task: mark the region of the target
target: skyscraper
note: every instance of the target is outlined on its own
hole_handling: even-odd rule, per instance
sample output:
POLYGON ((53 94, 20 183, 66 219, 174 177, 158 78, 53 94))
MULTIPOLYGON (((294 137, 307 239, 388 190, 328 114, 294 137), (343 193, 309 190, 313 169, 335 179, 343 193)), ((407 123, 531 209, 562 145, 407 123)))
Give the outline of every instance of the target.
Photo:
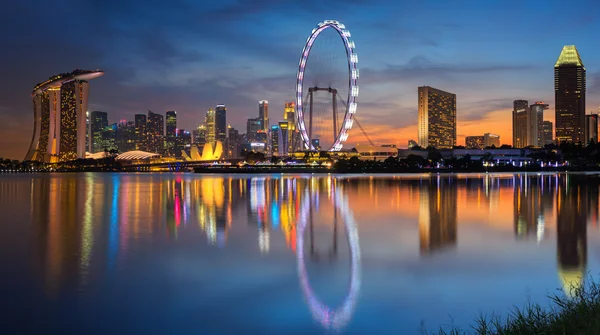
POLYGON ((583 144, 586 145, 592 141, 595 143, 598 143, 598 114, 596 114, 592 113, 585 116, 586 117, 585 128, 585 135, 583 144))
POLYGON ((76 70, 72 72, 56 75, 43 82, 36 85, 33 90, 34 118, 34 129, 30 147, 24 160, 31 160, 45 162, 67 161, 85 157, 87 128, 86 127, 86 116, 89 93, 89 85, 88 81, 103 75, 103 71, 76 70))
POLYGON ((550 121, 544 121, 543 123, 544 141, 544 145, 551 144, 553 143, 553 123, 550 121))
POLYGON ((194 130, 193 143, 197 146, 203 146, 206 142, 207 130, 205 125, 201 123, 195 131, 194 130))
POLYGON ((555 79, 554 83, 555 89, 555 107, 556 139, 558 143, 565 141, 580 142, 584 142, 585 128, 585 110, 586 88, 586 71, 576 47, 573 45, 564 46, 554 68, 555 79))
POLYGON ((167 147, 167 154, 170 156, 176 156, 177 152, 177 147, 176 149, 177 143, 177 115, 176 111, 166 111, 166 130, 165 134, 167 147))
POLYGON ((286 102, 284 105, 284 119, 287 123, 287 149, 286 153, 292 152, 296 151, 300 141, 299 137, 299 132, 296 132, 295 102, 286 102))
POLYGON ((270 143, 271 155, 273 155, 277 156, 281 155, 280 150, 281 131, 280 130, 279 125, 272 125, 270 129, 270 143))
POLYGON ((215 114, 216 114, 215 122, 216 140, 221 141, 224 146, 226 145, 227 137, 227 128, 226 115, 227 111, 225 105, 220 104, 216 106, 215 114))
POLYGON ((190 132, 185 130, 186 129, 177 129, 177 135, 175 143, 174 154, 175 157, 181 157, 184 150, 189 152, 191 145, 192 141, 192 137, 190 132))
POLYGON ((528 100, 515 100, 513 104, 513 108, 512 121, 513 125, 512 129, 513 133, 513 148, 525 148, 528 144, 527 140, 528 120, 528 100))
POLYGON ((264 100, 260 100, 262 101, 259 101, 259 118, 262 122, 262 126, 263 126, 262 130, 267 131, 269 130, 269 126, 268 107, 268 101, 264 100))
POLYGON ((164 120, 162 115, 158 114, 148 111, 147 124, 147 151, 154 153, 163 154, 165 153, 164 146, 164 120))
POLYGON ((544 110, 548 109, 548 104, 541 102, 537 102, 529 107, 527 123, 528 123, 527 130, 527 146, 540 147, 544 145, 543 140, 543 114, 544 110))
POLYGON ((104 149, 102 146, 102 133, 104 129, 108 126, 108 120, 107 113, 99 111, 92 111, 90 119, 90 134, 91 148, 90 152, 95 153, 103 151, 104 149))
POLYGON ((456 95, 427 86, 418 87, 418 97, 419 145, 423 147, 432 146, 439 149, 447 148, 451 148, 456 145, 456 95))
POLYGON ((291 132, 289 128, 290 127, 290 123, 286 120, 279 122, 280 139, 279 140, 279 155, 282 156, 288 155, 290 148, 289 142, 290 138, 290 136, 289 136, 291 132))
POLYGON ((207 129, 206 132, 206 143, 210 144, 214 147, 216 139, 215 117, 215 111, 212 109, 210 107, 206 114, 205 123, 207 129))
POLYGON ((135 114, 134 119, 135 126, 136 142, 136 150, 140 150, 145 151, 147 150, 147 119, 146 115, 142 114, 135 114))
POLYGON ((236 159, 239 158, 240 150, 240 136, 239 131, 229 125, 228 128, 228 136, 227 140, 228 154, 228 158, 232 159, 236 159))
POLYGON ((247 120, 247 136, 248 142, 252 143, 254 142, 258 142, 258 135, 257 135, 259 131, 264 131, 263 128, 263 124, 261 119, 259 118, 251 118, 247 120))
POLYGON ((120 153, 131 151, 136 149, 136 134, 135 123, 131 121, 121 120, 116 124, 115 141, 115 145, 120 153))

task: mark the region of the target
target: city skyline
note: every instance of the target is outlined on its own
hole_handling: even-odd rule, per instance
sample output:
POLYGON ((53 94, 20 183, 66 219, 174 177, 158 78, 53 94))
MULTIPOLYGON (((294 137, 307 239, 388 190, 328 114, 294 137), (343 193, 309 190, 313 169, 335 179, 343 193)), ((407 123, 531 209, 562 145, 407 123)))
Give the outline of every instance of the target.
MULTIPOLYGON (((293 101, 295 74, 303 43, 316 23, 329 18, 343 22, 352 32, 360 58, 361 75, 357 117, 371 138, 380 144, 395 144, 405 148, 408 140, 417 138, 417 108, 414 97, 415 87, 427 85, 455 93, 457 97, 457 144, 463 145, 465 136, 493 132, 500 135, 502 143, 510 144, 512 102, 521 98, 550 104, 543 120, 554 122, 553 66, 563 45, 575 45, 585 62, 587 73, 586 113, 598 109, 600 81, 600 49, 595 44, 593 33, 600 25, 594 15, 600 5, 584 1, 577 10, 540 2, 518 3, 518 13, 504 3, 466 3, 460 6, 438 6, 440 10, 430 17, 424 16, 423 8, 438 2, 431 1, 422 4, 354 3, 347 13, 339 13, 339 3, 318 4, 316 9, 309 11, 296 5, 264 2, 253 5, 205 4, 181 5, 131 1, 122 6, 106 5, 101 8, 88 4, 77 7, 66 1, 59 1, 57 6, 36 6, 32 12, 22 4, 8 4, 2 31, 19 33, 6 36, 6 50, 0 58, 7 67, 7 75, 16 79, 1 89, 0 113, 10 127, 0 135, 0 157, 22 159, 31 139, 33 125, 29 93, 33 84, 57 72, 78 68, 100 68, 107 72, 104 77, 94 82, 88 110, 108 112, 111 118, 132 120, 133 116, 149 109, 163 114, 169 110, 176 110, 181 128, 192 130, 202 121, 207 108, 223 102, 228 108, 228 124, 244 130, 248 118, 256 117, 256 102, 267 99, 271 104, 272 126, 280 119, 285 101, 293 101), (61 47, 50 44, 42 46, 49 51, 43 62, 33 58, 36 53, 23 43, 37 32, 17 18, 25 16, 33 18, 39 26, 46 25, 61 47), (506 25, 505 18, 517 21, 528 17, 533 12, 548 17, 559 16, 578 23, 571 25, 559 23, 524 30, 506 25), (72 37, 72 31, 47 23, 52 17, 82 10, 97 13, 81 23, 82 27, 72 37), (230 27, 217 29, 206 23, 190 19, 197 13, 221 14, 232 23, 230 27), (299 13, 283 26, 277 19, 263 22, 260 18, 293 10, 299 13), (411 29, 411 22, 421 22, 427 29, 411 29), (527 47, 528 53, 510 52, 516 47, 527 47), (139 11, 135 20, 129 22, 128 12, 139 11), (213 57, 213 49, 225 57, 213 57), (365 10, 375 7, 371 14, 364 15, 365 10)), ((368 142, 358 129, 352 129, 346 147, 368 142)))

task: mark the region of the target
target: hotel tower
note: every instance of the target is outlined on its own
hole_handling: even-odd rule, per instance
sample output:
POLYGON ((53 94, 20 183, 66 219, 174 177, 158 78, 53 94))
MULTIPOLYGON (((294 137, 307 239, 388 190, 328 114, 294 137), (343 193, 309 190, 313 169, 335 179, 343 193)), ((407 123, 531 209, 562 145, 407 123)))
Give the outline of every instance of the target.
POLYGON ((58 74, 35 86, 32 94, 34 110, 34 129, 31 143, 25 159, 42 162, 59 162, 73 160, 86 157, 86 114, 88 105, 89 87, 88 81, 103 75, 103 71, 97 70, 91 71, 78 69, 70 73, 58 74))

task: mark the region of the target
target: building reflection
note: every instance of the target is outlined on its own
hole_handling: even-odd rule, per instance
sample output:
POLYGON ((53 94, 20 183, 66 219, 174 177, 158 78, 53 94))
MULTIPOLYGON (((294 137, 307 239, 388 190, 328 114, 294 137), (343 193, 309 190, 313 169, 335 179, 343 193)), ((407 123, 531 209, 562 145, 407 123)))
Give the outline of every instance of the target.
MULTIPOLYGON (((457 246, 459 224, 491 225, 526 243, 540 242, 547 235, 552 239, 555 221, 557 237, 556 246, 558 276, 564 288, 581 285, 587 270, 587 224, 598 225, 598 181, 590 176, 548 174, 534 175, 486 175, 451 178, 440 176, 421 176, 399 179, 391 178, 259 175, 248 177, 201 176, 185 174, 62 174, 37 177, 31 180, 31 222, 35 228, 36 260, 46 293, 56 295, 71 287, 81 287, 93 281, 94 274, 115 275, 131 252, 145 243, 186 243, 190 236, 218 251, 217 247, 231 248, 232 244, 247 242, 266 261, 276 253, 292 258, 302 252, 303 262, 324 261, 339 262, 346 253, 347 221, 344 205, 359 216, 396 219, 400 215, 410 218, 411 229, 419 230, 419 239, 411 238, 411 247, 414 251, 418 242, 421 256, 442 252, 457 246), (303 233, 299 231, 300 222, 306 222, 303 233), (306 241, 300 246, 300 235, 306 241)), ((378 221, 361 221, 361 228, 372 234, 381 234, 378 221)), ((0 188, 4 203, 8 203, 15 190, 4 185, 0 188)))
POLYGON ((542 179, 525 175, 515 175, 513 180, 514 184, 514 223, 515 235, 520 239, 527 239, 532 237, 540 241, 543 239, 545 223, 544 220, 544 203, 542 200, 542 195, 544 190, 541 186, 542 179))
POLYGON ((420 250, 421 254, 428 254, 442 248, 451 247, 455 246, 457 242, 457 187, 453 183, 453 179, 447 178, 443 178, 439 177, 422 182, 419 189, 420 193, 419 200, 419 230, 420 250))
POLYGON ((557 205, 557 252, 558 274, 563 286, 563 291, 568 295, 572 295, 574 289, 582 286, 586 274, 587 262, 587 232, 588 194, 587 189, 595 187, 597 190, 598 186, 597 180, 594 186, 587 185, 591 179, 580 176, 567 175, 558 186, 557 205))

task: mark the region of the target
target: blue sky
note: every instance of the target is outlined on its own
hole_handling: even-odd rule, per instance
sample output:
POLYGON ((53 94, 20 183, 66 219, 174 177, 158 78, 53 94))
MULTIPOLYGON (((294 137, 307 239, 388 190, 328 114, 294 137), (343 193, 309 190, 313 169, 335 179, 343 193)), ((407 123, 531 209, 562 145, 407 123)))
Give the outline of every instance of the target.
MULTIPOLYGON (((135 113, 178 111, 181 128, 192 129, 201 122, 207 109, 221 103, 228 105, 228 122, 245 133, 245 119, 258 115, 258 100, 269 99, 271 120, 282 118, 284 102, 293 99, 298 60, 306 39, 316 24, 326 19, 336 19, 345 24, 356 43, 361 76, 358 117, 370 136, 380 143, 396 143, 405 147, 407 139, 416 138, 417 106, 417 86, 426 85, 457 93, 459 144, 463 136, 494 132, 501 133, 503 143, 510 143, 510 112, 513 100, 545 101, 551 105, 545 118, 553 120, 553 66, 564 44, 576 44, 587 70, 587 111, 597 110, 600 105, 600 47, 598 43, 600 1, 580 1, 577 7, 562 1, 394 1, 368 0, 296 1, 268 0, 246 1, 140 1, 88 1, 58 0, 53 2, 31 1, 9 1, 0 13, 0 35, 4 45, 0 54, 3 81, 0 93, 0 115, 8 127, 0 135, 0 156, 22 159, 30 142, 33 117, 30 94, 33 85, 54 74, 78 68, 102 68, 106 75, 91 82, 90 110, 107 111, 111 120, 132 119, 135 113)), ((358 130, 350 132, 349 143, 366 142, 358 130)))

